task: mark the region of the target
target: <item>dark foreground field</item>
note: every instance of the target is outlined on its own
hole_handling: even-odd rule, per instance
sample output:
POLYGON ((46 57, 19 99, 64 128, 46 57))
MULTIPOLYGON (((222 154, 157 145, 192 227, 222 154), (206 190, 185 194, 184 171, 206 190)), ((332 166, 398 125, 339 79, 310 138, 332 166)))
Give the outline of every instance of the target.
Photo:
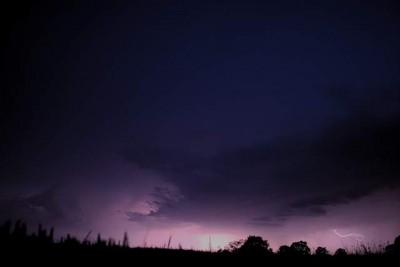
POLYGON ((190 266, 194 264, 198 264, 207 266, 211 264, 220 264, 224 266, 238 264, 244 266, 256 264, 260 266, 288 264, 322 266, 330 265, 335 266, 339 266, 338 264, 367 264, 374 264, 371 266, 397 266, 400 261, 400 257, 385 255, 349 255, 341 257, 335 256, 329 256, 321 257, 313 255, 309 256, 300 256, 260 255, 224 253, 212 252, 203 252, 187 250, 140 248, 135 248, 117 249, 109 248, 103 249, 90 247, 82 248, 67 248, 60 246, 55 247, 17 248, 1 248, 2 260, 16 264, 22 263, 35 264, 50 264, 54 265, 69 264, 92 264, 90 265, 101 264, 112 265, 119 264, 140 265, 155 264, 168 265, 183 265, 190 266))
MULTIPOLYGON (((19 264, 80 265, 84 264, 97 265, 109 265, 124 264, 141 266, 150 264, 165 265, 180 265, 191 266, 220 264, 224 266, 235 265, 247 266, 254 265, 272 266, 285 264, 323 266, 338 266, 342 264, 373 264, 372 266, 397 266, 400 262, 400 251, 396 242, 400 240, 396 238, 394 244, 388 245, 385 250, 377 251, 359 251, 352 254, 342 253, 319 255, 318 252, 310 253, 305 245, 306 250, 294 250, 288 247, 284 254, 281 249, 274 253, 268 248, 262 246, 269 243, 257 243, 257 239, 263 241, 260 237, 250 237, 244 241, 235 249, 218 250, 214 252, 164 248, 129 248, 127 239, 117 243, 112 240, 102 240, 99 235, 96 241, 85 240, 81 241, 68 235, 58 241, 53 241, 54 230, 47 231, 39 227, 38 232, 30 235, 27 234, 25 225, 18 222, 12 228, 9 222, 0 227, 0 257, 2 266, 19 264)), ((293 243, 298 244, 302 242, 293 243)))
POLYGON ((303 266, 303 264, 315 266, 341 266, 337 264, 373 264, 372 266, 397 266, 400 262, 400 257, 392 255, 364 255, 328 256, 320 257, 315 255, 305 256, 260 255, 208 252, 186 250, 147 248, 126 248, 122 249, 110 248, 96 248, 92 247, 78 248, 68 248, 61 246, 48 247, 2 248, 1 250, 2 260, 16 264, 24 263, 33 264, 46 264, 57 265, 68 264, 113 265, 119 264, 140 265, 157 264, 169 266, 171 265, 181 265, 190 266, 199 264, 205 266, 219 264, 226 266, 238 264, 244 266, 256 264, 260 266, 270 266, 292 264, 303 266))

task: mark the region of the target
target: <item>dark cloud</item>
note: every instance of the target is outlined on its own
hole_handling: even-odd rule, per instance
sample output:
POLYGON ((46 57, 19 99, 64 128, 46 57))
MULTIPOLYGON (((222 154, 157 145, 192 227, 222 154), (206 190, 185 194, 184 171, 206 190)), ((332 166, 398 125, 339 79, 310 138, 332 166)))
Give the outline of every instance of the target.
POLYGON ((52 187, 40 193, 29 197, 26 199, 26 203, 31 207, 34 209, 37 209, 42 210, 51 216, 57 218, 63 218, 64 216, 63 212, 56 200, 57 195, 54 187, 52 187))
MULTIPOLYGON (((372 108, 369 116, 366 112, 334 120, 316 136, 310 138, 301 136, 287 137, 263 144, 232 150, 226 150, 207 158, 180 151, 166 150, 154 148, 139 148, 126 151, 124 154, 127 159, 144 168, 155 170, 163 174, 187 196, 186 201, 194 205, 200 204, 214 206, 242 203, 244 199, 257 206, 263 206, 263 202, 279 199, 281 211, 271 212, 270 216, 290 218, 296 216, 319 216, 326 215, 328 206, 346 204, 366 196, 384 187, 399 185, 400 168, 398 164, 400 160, 400 119, 399 112, 391 110, 382 114, 374 110, 385 104, 381 103, 372 108), (212 202, 219 201, 218 205, 212 202)), ((255 225, 276 225, 277 222, 269 218, 264 220, 258 219, 250 221, 255 225)), ((386 99, 390 102, 397 101, 389 97, 397 94, 391 93, 379 99, 386 99)))
POLYGON ((182 186, 187 184, 196 183, 196 181, 203 180, 201 177, 208 176, 210 175, 210 169, 209 158, 180 149, 165 149, 161 147, 138 146, 123 150, 122 154, 124 158, 141 168, 160 172, 164 175, 172 177, 173 181, 178 182, 182 186))
POLYGON ((255 217, 251 219, 248 223, 252 225, 263 227, 282 227, 287 220, 287 217, 273 217, 265 216, 261 216, 259 217, 255 217))
POLYGON ((28 206, 24 200, 18 197, 14 196, 15 197, 8 197, 4 198, 4 197, 0 199, 0 219, 3 220, 27 218, 31 219, 33 218, 37 218, 37 212, 28 206))
POLYGON ((77 197, 73 192, 64 190, 57 186, 51 186, 41 191, 25 196, 20 195, 16 196, 7 197, 0 199, 1 219, 9 219, 16 220, 24 218, 32 227, 38 223, 62 225, 76 225, 82 221, 82 216, 79 203, 77 197))
POLYGON ((157 199, 158 199, 157 203, 169 204, 179 202, 183 197, 179 191, 170 189, 171 188, 165 187, 155 186, 151 194, 153 196, 157 199))
MULTIPOLYGON (((399 143, 400 101, 399 72, 400 52, 398 2, 372 1, 363 4, 340 1, 305 3, 298 1, 229 1, 225 3, 184 1, 165 1, 161 4, 150 1, 99 1, 95 4, 65 1, 19 3, 6 9, 4 56, 5 76, 0 97, 0 217, 53 223, 64 230, 96 230, 117 236, 120 230, 146 225, 156 228, 182 223, 219 228, 242 227, 243 232, 256 228, 275 227, 274 232, 285 232, 297 222, 313 226, 310 221, 346 221, 350 213, 355 226, 360 224, 354 211, 356 204, 370 223, 378 219, 385 224, 397 219, 388 202, 398 200, 394 193, 376 206, 372 199, 388 187, 398 192, 400 169, 399 143), (374 216, 379 208, 385 216, 374 216)), ((293 237, 302 232, 300 227, 289 234, 293 237)), ((397 224, 389 227, 393 233, 397 224)))
POLYGON ((296 217, 313 217, 322 216, 327 214, 327 210, 325 207, 321 206, 314 206, 300 207, 302 208, 296 207, 294 208, 290 206, 281 209, 275 216, 287 218, 288 219, 296 217))
MULTIPOLYGON (((148 196, 143 199, 136 209, 136 211, 124 211, 124 214, 127 216, 128 220, 139 223, 143 224, 156 225, 166 224, 169 220, 166 216, 175 210, 183 198, 183 196, 178 189, 172 187, 162 186, 153 186, 148 196)), ((168 223, 169 226, 172 223, 168 223)))
POLYGON ((327 196, 323 196, 307 198, 298 200, 292 203, 289 207, 293 209, 315 208, 320 207, 349 203, 362 197, 364 197, 372 193, 376 188, 369 188, 367 189, 361 189, 344 192, 338 192, 334 194, 327 196))
POLYGON ((276 212, 269 215, 255 217, 248 221, 248 223, 255 226, 264 227, 283 227, 285 224, 287 222, 294 219, 304 217, 313 217, 324 216, 328 214, 327 208, 322 205, 317 204, 313 202, 312 204, 308 205, 302 205, 304 204, 297 205, 297 202, 290 205, 283 206, 276 212))
POLYGON ((360 116, 367 115, 372 113, 382 115, 386 115, 395 112, 399 112, 400 90, 399 85, 388 88, 375 88, 371 90, 367 90, 364 88, 352 88, 340 86, 335 86, 329 87, 323 90, 323 93, 328 99, 346 112, 351 114, 351 116, 360 116))

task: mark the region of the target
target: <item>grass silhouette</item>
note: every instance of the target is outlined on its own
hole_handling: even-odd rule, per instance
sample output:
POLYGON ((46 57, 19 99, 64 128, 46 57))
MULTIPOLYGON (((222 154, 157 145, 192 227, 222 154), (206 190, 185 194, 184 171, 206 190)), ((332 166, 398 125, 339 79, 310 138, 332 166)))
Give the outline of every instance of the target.
POLYGON ((340 248, 332 255, 324 248, 320 248, 312 254, 305 241, 294 242, 291 246, 282 246, 275 254, 269 247, 268 241, 256 236, 249 236, 246 240, 234 241, 224 248, 214 252, 210 251, 205 251, 169 248, 170 238, 167 246, 161 247, 130 247, 126 232, 122 242, 117 242, 112 239, 103 239, 99 234, 94 242, 89 240, 90 231, 83 241, 68 234, 57 241, 54 240, 54 227, 48 231, 39 224, 37 233, 28 234, 26 224, 20 221, 14 223, 7 221, 0 226, 0 251, 1 259, 6 262, 10 260, 15 263, 28 261, 32 263, 45 263, 58 264, 62 262, 68 262, 74 264, 85 262, 102 264, 104 261, 121 262, 136 260, 148 263, 185 263, 190 264, 194 262, 203 263, 212 263, 221 262, 225 264, 235 264, 239 263, 246 264, 253 262, 261 263, 265 262, 281 264, 287 262, 314 264, 329 264, 354 263, 358 264, 371 263, 381 264, 386 263, 391 264, 395 261, 400 262, 400 235, 395 239, 393 244, 381 245, 361 244, 351 252, 340 248))

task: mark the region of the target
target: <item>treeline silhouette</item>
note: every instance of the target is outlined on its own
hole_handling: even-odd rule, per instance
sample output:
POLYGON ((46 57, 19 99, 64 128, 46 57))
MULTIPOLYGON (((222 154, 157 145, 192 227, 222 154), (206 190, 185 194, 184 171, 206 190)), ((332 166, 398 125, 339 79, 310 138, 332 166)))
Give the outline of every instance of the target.
POLYGON ((77 259, 81 261, 88 260, 92 263, 96 261, 111 260, 115 261, 122 260, 144 260, 148 263, 163 260, 183 261, 189 264, 194 261, 208 263, 220 261, 226 264, 241 262, 245 264, 254 259, 258 261, 273 262, 291 261, 321 264, 345 262, 355 263, 374 262, 379 264, 385 261, 389 263, 400 260, 400 236, 396 237, 393 243, 383 246, 374 247, 362 245, 358 248, 350 252, 342 248, 337 249, 332 255, 325 247, 319 247, 312 253, 305 241, 294 242, 289 246, 283 245, 275 253, 270 247, 268 241, 258 236, 250 236, 246 239, 231 242, 225 248, 214 251, 201 251, 170 248, 169 244, 161 248, 147 247, 130 247, 127 233, 125 232, 122 242, 111 239, 102 239, 99 233, 95 241, 89 240, 90 232, 82 241, 68 234, 56 241, 54 237, 54 228, 47 230, 40 223, 36 232, 29 234, 25 223, 18 221, 14 223, 7 221, 0 226, 0 257, 3 261, 11 258, 15 261, 23 261, 56 263, 54 259, 72 260, 77 259))

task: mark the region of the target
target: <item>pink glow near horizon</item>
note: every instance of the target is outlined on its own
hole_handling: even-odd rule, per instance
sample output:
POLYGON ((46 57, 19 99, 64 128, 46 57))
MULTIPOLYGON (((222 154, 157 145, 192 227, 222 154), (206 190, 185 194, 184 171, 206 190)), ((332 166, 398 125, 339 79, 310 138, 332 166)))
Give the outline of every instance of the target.
MULTIPOLYGON (((226 211, 229 218, 235 224, 229 224, 216 218, 210 225, 206 219, 209 214, 201 210, 192 216, 190 221, 186 217, 158 214, 152 217, 151 213, 158 213, 160 208, 156 205, 150 205, 158 200, 152 193, 151 189, 156 186, 166 188, 175 195, 178 199, 168 198, 176 205, 184 205, 186 199, 179 194, 179 190, 174 185, 167 183, 161 178, 149 172, 141 172, 137 174, 140 179, 131 179, 130 175, 126 174, 127 183, 114 185, 116 189, 100 186, 87 188, 79 185, 73 185, 60 191, 58 198, 62 200, 70 195, 74 188, 82 188, 77 194, 79 202, 79 212, 66 210, 67 218, 75 223, 71 225, 57 225, 50 221, 47 223, 42 221, 47 228, 55 226, 57 236, 64 235, 69 232, 82 240, 90 230, 94 241, 98 232, 104 238, 111 237, 116 240, 122 240, 123 234, 127 230, 131 247, 142 246, 165 247, 171 237, 170 248, 176 248, 208 250, 210 241, 213 252, 224 248, 229 242, 245 238, 250 235, 258 235, 269 241, 271 248, 276 252, 281 245, 287 245, 300 240, 306 241, 312 250, 319 246, 327 247, 332 254, 340 246, 351 250, 351 246, 356 246, 361 242, 351 233, 365 236, 364 243, 380 244, 393 241, 400 232, 399 209, 398 190, 385 190, 345 205, 337 205, 329 208, 329 213, 325 216, 310 217, 304 216, 292 217, 279 227, 269 227, 255 226, 248 223, 249 219, 263 211, 257 210, 253 213, 237 209, 232 212, 229 205, 221 207, 226 211), (125 212, 134 212, 142 216, 143 221, 132 221, 125 212), (339 236, 332 229, 336 230, 339 236)), ((37 221, 29 225, 31 230, 36 230, 37 221)), ((213 212, 214 205, 209 210, 213 212)), ((119 166, 119 170, 124 169, 119 166)))

